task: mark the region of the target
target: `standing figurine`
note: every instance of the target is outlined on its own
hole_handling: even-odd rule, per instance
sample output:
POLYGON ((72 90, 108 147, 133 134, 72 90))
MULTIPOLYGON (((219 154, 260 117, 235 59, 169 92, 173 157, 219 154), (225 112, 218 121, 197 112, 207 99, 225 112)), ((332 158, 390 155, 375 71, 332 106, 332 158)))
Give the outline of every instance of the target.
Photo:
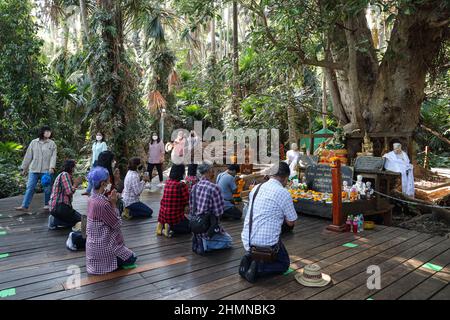
POLYGON ((363 228, 364 222, 364 218, 362 214, 361 214, 359 215, 358 216, 358 233, 362 232, 364 230, 363 228))
POLYGON ((346 224, 347 226, 348 231, 347 229, 347 231, 351 232, 352 230, 353 221, 353 217, 352 215, 348 215, 347 218, 346 224))
POLYGON ((369 199, 373 198, 374 190, 371 185, 371 182, 369 181, 367 182, 366 183, 366 195, 367 199, 369 199))

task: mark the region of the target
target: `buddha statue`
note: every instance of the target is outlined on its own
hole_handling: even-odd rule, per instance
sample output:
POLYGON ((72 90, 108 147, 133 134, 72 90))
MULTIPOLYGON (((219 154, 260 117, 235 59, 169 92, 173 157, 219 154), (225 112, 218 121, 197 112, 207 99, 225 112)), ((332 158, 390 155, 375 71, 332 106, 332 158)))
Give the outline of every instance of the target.
POLYGON ((373 156, 373 144, 370 140, 369 136, 368 135, 366 131, 363 139, 363 143, 361 144, 362 148, 361 149, 362 151, 358 153, 357 152, 357 156, 373 156))

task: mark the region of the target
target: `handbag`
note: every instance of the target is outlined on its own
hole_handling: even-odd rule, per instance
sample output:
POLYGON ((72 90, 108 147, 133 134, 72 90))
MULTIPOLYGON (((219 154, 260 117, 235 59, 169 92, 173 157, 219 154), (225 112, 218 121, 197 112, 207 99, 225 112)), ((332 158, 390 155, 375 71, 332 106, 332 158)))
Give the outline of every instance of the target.
POLYGON ((192 233, 196 234, 207 233, 211 226, 211 214, 207 212, 199 215, 196 214, 197 209, 196 204, 196 193, 195 195, 197 185, 194 185, 193 190, 192 188, 193 196, 193 214, 190 218, 189 222, 190 228, 192 233))
POLYGON ((263 262, 272 262, 276 260, 278 255, 279 248, 278 244, 274 246, 261 246, 251 245, 251 234, 253 218, 253 209, 256 196, 258 194, 259 190, 263 183, 261 183, 257 188, 253 197, 252 202, 250 209, 249 224, 249 238, 250 256, 252 260, 263 262))

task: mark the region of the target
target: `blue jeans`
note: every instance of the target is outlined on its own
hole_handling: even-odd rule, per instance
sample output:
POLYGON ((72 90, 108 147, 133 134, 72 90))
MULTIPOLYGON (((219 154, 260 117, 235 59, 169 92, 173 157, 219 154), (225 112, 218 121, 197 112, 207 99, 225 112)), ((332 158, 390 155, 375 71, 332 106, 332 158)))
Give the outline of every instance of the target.
POLYGON ((222 233, 218 233, 214 234, 211 238, 207 239, 202 238, 203 243, 203 247, 205 251, 210 251, 214 250, 230 248, 232 245, 232 237, 226 232, 222 233))
MULTIPOLYGON (((22 207, 27 208, 28 208, 32 200, 38 180, 41 178, 44 173, 35 173, 29 172, 27 186, 24 198, 22 203, 22 207)), ((44 205, 48 205, 50 198, 52 188, 52 184, 48 185, 50 186, 43 187, 45 195, 44 204, 44 205)), ((52 181, 53 183, 53 179, 52 177, 52 181)))
POLYGON ((137 202, 128 206, 130 216, 134 218, 134 217, 149 218, 152 216, 153 210, 145 204, 141 202, 137 202))
MULTIPOLYGON (((88 179, 88 185, 86 191, 87 193, 91 193, 92 187, 92 185, 90 181, 88 179)), ((91 170, 97 166, 97 159, 93 164, 91 170)))
POLYGON ((290 263, 289 255, 285 247, 281 241, 280 241, 279 245, 279 249, 276 261, 270 262, 257 262, 257 276, 265 276, 273 274, 280 274, 285 272, 288 270, 290 263))

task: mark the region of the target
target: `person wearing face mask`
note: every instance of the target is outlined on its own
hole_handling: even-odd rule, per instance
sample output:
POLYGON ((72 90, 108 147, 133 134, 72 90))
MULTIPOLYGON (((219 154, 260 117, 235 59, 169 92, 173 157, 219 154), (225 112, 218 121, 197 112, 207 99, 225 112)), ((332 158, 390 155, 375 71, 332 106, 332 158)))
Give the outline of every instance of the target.
POLYGON ((86 232, 87 236, 86 243, 86 269, 89 274, 102 275, 114 271, 120 268, 126 268, 133 267, 137 257, 135 253, 125 246, 121 227, 122 221, 117 206, 118 196, 115 190, 111 191, 109 196, 106 196, 107 191, 106 189, 109 183, 110 177, 107 169, 98 166, 89 172, 88 178, 93 185, 94 191, 89 199, 87 213, 87 225, 86 232))
POLYGON ((122 199, 124 203, 125 210, 124 211, 123 217, 127 219, 138 217, 146 218, 150 218, 152 216, 153 210, 147 206, 147 205, 140 201, 140 195, 143 191, 145 187, 145 183, 149 181, 149 176, 144 176, 142 180, 138 171, 142 170, 141 158, 134 157, 129 160, 128 169, 124 182, 124 189, 122 193, 122 199))
POLYGON ((173 148, 171 154, 171 159, 174 164, 185 164, 185 155, 186 139, 184 134, 182 130, 179 130, 177 134, 177 138, 174 140, 173 144, 173 148))
POLYGON ((288 270, 290 263, 289 256, 280 238, 284 224, 292 228, 298 217, 296 212, 290 195, 285 187, 288 181, 290 173, 290 169, 288 164, 280 161, 277 173, 267 181, 254 187, 249 195, 249 210, 246 216, 241 237, 244 248, 247 252, 241 260, 239 270, 239 274, 248 281, 252 283, 259 277, 274 274, 282 274, 288 270), (270 248, 276 253, 271 260, 262 262, 255 253, 250 252, 252 247, 261 248, 259 247, 270 248))
POLYGON ((159 183, 158 187, 161 187, 163 184, 163 174, 162 165, 164 161, 165 148, 163 143, 154 131, 152 134, 152 139, 149 145, 148 158, 148 162, 147 171, 149 172, 149 176, 152 177, 153 170, 156 166, 159 178, 159 183))
POLYGON ((190 134, 187 139, 187 144, 188 154, 190 154, 190 165, 191 163, 194 167, 196 171, 199 164, 195 163, 195 150, 197 145, 199 144, 200 140, 195 131, 193 130, 191 130, 190 134))
MULTIPOLYGON (((105 137, 103 133, 99 132, 97 132, 96 137, 96 141, 93 143, 92 147, 92 151, 91 168, 95 167, 97 164, 98 157, 101 152, 106 151, 108 150, 107 145, 105 141, 105 137)), ((86 191, 81 195, 89 195, 91 194, 92 186, 89 182, 86 191)))
POLYGON ((55 172, 57 152, 57 147, 55 143, 51 138, 52 134, 51 127, 45 126, 39 130, 38 138, 32 140, 28 147, 21 166, 21 171, 22 175, 28 174, 28 179, 26 191, 21 207, 16 207, 15 210, 27 212, 29 211, 29 206, 32 200, 38 180, 40 179, 44 189, 44 210, 48 211, 52 186, 51 182, 52 178, 51 177, 55 172))

